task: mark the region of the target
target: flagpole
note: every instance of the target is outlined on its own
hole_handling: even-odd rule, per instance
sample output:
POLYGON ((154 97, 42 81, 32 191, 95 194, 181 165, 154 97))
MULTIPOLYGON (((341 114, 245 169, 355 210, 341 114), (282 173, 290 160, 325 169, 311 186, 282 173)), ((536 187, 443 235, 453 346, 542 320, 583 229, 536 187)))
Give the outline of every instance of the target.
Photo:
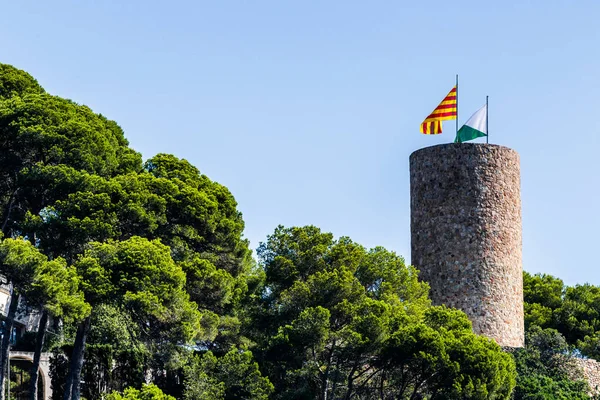
POLYGON ((488 102, 489 96, 486 96, 486 144, 489 144, 489 111, 488 102))
POLYGON ((458 87, 459 81, 458 74, 456 74, 456 136, 458 133, 459 128, 458 111, 458 103, 459 105, 458 98, 458 92, 459 88, 458 87))

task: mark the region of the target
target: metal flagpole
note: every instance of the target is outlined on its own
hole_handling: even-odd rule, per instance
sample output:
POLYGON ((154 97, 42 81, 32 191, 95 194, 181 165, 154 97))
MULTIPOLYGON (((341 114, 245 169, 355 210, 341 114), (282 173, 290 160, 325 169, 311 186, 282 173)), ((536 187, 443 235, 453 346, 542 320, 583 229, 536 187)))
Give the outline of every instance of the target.
POLYGON ((489 96, 486 96, 486 144, 489 144, 489 111, 488 102, 489 96))
POLYGON ((459 81, 458 74, 456 74, 456 134, 457 136, 459 127, 458 114, 458 88, 459 90, 458 85, 459 81))

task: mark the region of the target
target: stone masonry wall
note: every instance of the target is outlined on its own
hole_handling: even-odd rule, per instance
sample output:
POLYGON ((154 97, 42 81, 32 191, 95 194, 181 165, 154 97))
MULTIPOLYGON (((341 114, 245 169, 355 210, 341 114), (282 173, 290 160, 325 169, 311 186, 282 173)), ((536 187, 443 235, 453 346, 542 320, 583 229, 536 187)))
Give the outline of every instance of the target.
POLYGON ((520 176, 518 152, 502 146, 470 143, 454 143, 423 148, 410 155, 411 215, 411 244, 412 262, 420 271, 420 278, 431 285, 430 295, 434 304, 443 304, 463 310, 472 321, 474 332, 492 338, 501 346, 522 347, 524 342, 520 176))
POLYGON ((589 394, 592 396, 600 394, 600 363, 593 359, 586 359, 576 358, 575 362, 577 366, 580 370, 583 377, 587 382, 589 387, 589 394))

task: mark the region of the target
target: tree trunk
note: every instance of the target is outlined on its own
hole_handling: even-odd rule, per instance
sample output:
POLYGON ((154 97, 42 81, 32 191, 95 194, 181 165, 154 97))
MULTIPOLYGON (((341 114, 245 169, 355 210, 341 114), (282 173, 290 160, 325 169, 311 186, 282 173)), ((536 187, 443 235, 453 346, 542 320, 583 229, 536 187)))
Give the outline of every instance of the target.
POLYGON ((34 353, 33 363, 30 374, 29 396, 30 400, 37 400, 38 384, 39 367, 41 355, 45 338, 46 330, 48 319, 48 312, 44 309, 41 316, 38 329, 36 341, 36 345, 34 353))
POLYGON ((81 374, 84 358, 85 345, 91 322, 91 316, 88 316, 79 326, 77 332, 73 350, 70 361, 69 372, 67 378, 63 400, 80 400, 80 384, 81 374))
POLYGON ((336 341, 334 340, 331 346, 331 349, 328 356, 327 361, 327 365, 325 370, 323 374, 323 379, 321 391, 321 400, 327 400, 328 395, 329 377, 329 373, 333 359, 334 350, 336 346, 336 341))
MULTIPOLYGON (((5 320, 4 327, 2 331, 3 336, 2 339, 2 346, 0 350, 0 388, 1 390, 0 399, 5 400, 5 383, 7 375, 11 332, 14 324, 14 320, 18 306, 19 296, 13 289, 10 299, 10 304, 7 316, 5 320)), ((10 380, 10 371, 8 371, 8 380, 10 380)))

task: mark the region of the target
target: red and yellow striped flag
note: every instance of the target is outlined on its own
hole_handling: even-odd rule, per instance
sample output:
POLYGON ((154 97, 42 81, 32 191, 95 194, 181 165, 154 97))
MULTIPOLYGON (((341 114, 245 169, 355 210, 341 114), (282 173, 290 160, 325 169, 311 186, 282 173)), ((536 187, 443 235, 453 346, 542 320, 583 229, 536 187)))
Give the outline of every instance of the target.
POLYGON ((426 134, 438 134, 442 133, 442 125, 441 121, 448 120, 452 120, 457 118, 457 99, 456 86, 454 86, 448 94, 434 110, 423 122, 420 129, 421 133, 426 134))

